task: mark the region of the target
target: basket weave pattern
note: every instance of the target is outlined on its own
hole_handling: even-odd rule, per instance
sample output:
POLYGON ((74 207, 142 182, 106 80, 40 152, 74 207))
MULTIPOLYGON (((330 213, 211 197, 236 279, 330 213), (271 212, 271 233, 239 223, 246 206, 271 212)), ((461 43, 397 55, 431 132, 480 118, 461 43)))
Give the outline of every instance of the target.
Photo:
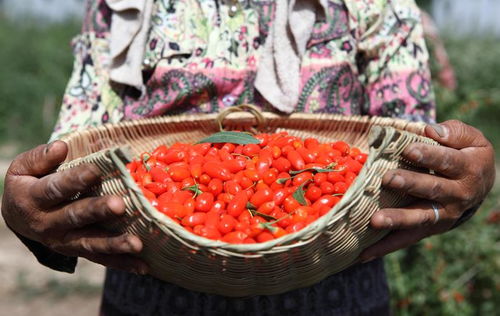
MULTIPOLYGON (((103 182, 90 193, 94 196, 113 194, 124 197, 127 214, 124 219, 105 225, 112 231, 136 233, 142 240, 145 246, 141 255, 150 266, 150 273, 158 278, 192 290, 234 297, 276 294, 311 285, 355 263, 361 251, 382 238, 388 231, 376 231, 369 228, 369 221, 374 212, 383 207, 395 207, 407 205, 412 201, 410 197, 397 192, 381 188, 381 179, 386 170, 398 168, 414 168, 401 158, 401 153, 408 144, 415 142, 436 143, 422 136, 424 124, 385 118, 347 117, 332 115, 297 114, 285 117, 270 113, 262 113, 266 124, 259 129, 263 132, 286 131, 290 134, 304 138, 315 137, 321 142, 342 140, 370 154, 360 174, 341 200, 330 212, 302 230, 265 243, 237 245, 206 239, 190 233, 151 206, 126 170, 125 165, 132 157, 137 157, 141 152, 150 151, 161 144, 171 145, 175 142, 194 142, 219 130, 215 114, 199 116, 189 115, 149 119, 104 126, 70 134, 62 139, 70 145, 67 161, 58 170, 64 170, 88 162, 97 164, 104 174, 103 182)), ((247 113, 235 113, 223 123, 227 130, 250 130, 256 123, 255 117, 247 113)))

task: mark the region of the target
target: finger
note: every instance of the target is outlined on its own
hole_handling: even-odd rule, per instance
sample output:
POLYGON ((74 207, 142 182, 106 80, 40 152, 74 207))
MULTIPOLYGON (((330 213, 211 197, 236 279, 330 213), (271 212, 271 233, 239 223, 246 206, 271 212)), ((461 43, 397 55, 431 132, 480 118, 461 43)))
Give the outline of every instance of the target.
POLYGON ((50 228, 56 230, 70 230, 83 227, 92 224, 109 220, 112 220, 117 218, 125 213, 125 205, 122 199, 116 196, 107 196, 105 197, 94 197, 82 199, 68 204, 60 209, 46 214, 46 220, 50 228))
POLYGON ((102 265, 108 267, 138 274, 145 275, 148 273, 149 269, 148 265, 142 260, 138 258, 128 255, 109 255, 95 254, 84 256, 89 260, 102 265))
POLYGON ((28 175, 36 177, 43 176, 51 172, 59 166, 65 159, 68 151, 67 144, 61 141, 56 141, 49 144, 41 145, 29 151, 20 154, 12 163, 8 171, 8 174, 15 175, 28 175))
POLYGON ((100 171, 97 166, 89 164, 85 164, 63 171, 45 176, 33 185, 31 193, 34 199, 41 205, 48 207, 59 204, 72 198, 78 193, 87 191, 91 187, 99 182, 100 178, 100 171))
POLYGON ((444 175, 451 178, 458 178, 463 174, 466 169, 466 158, 464 154, 457 149, 441 146, 437 146, 419 143, 414 143, 406 148, 403 153, 403 157, 419 166, 433 170, 440 174, 444 175))
POLYGON ((70 232, 64 237, 63 246, 67 251, 74 252, 73 255, 82 256, 94 254, 137 254, 141 252, 143 247, 142 241, 137 236, 126 233, 117 236, 100 229, 91 228, 91 229, 74 230, 70 232))
POLYGON ((438 204, 435 204, 438 212, 437 216, 432 206, 431 202, 427 202, 417 203, 404 208, 399 208, 383 209, 377 212, 372 216, 370 224, 374 229, 402 229, 404 230, 433 225, 435 224, 437 219, 441 221, 448 219, 445 209, 438 204))
POLYGON ((382 180, 382 184, 386 187, 401 191, 413 196, 428 200, 435 201, 445 204, 448 202, 457 198, 457 194, 461 192, 461 190, 455 181, 433 175, 425 174, 402 169, 386 171, 382 180))
POLYGON ((444 145, 457 149, 461 149, 469 147, 485 147, 489 146, 489 143, 482 133, 477 129, 458 120, 449 120, 440 124, 428 125, 425 130, 427 136, 435 140, 444 145))
POLYGON ((414 228, 416 229, 396 231, 392 232, 382 239, 373 245, 364 250, 359 257, 361 262, 368 262, 376 258, 381 257, 397 250, 405 248, 419 241, 429 235, 428 230, 420 228, 414 228))

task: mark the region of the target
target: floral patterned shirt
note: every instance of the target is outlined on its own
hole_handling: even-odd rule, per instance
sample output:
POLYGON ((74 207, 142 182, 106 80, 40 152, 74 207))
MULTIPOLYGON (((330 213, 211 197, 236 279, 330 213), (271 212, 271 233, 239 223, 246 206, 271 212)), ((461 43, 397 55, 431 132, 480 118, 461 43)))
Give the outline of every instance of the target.
MULTIPOLYGON (((109 40, 112 13, 104 0, 88 0, 82 32, 73 42, 75 56, 74 71, 68 84, 60 114, 52 139, 72 131, 111 122, 187 112, 194 113, 209 113, 242 103, 256 104, 264 110, 278 112, 258 92, 253 85, 261 51, 273 21, 275 4, 274 0, 241 0, 242 8, 235 16, 229 16, 227 1, 215 0, 155 0, 143 66, 144 90, 111 84, 109 80, 110 61, 109 40)), ((428 55, 424 42, 419 10, 413 0, 329 0, 326 15, 316 22, 301 64, 301 95, 295 111, 300 112, 402 117, 414 120, 433 121, 435 112, 428 65, 428 55)), ((101 309, 102 315, 331 315, 388 315, 389 296, 382 259, 357 265, 330 277, 312 287, 293 291, 279 295, 234 299, 192 292, 156 279, 108 269, 101 309)), ((40 261, 56 269, 70 271, 74 269, 75 261, 49 255, 50 259, 40 261)))
MULTIPOLYGON (((259 55, 273 21, 274 0, 244 0, 241 11, 232 17, 228 14, 229 6, 222 0, 155 0, 143 66, 144 92, 131 87, 112 85, 109 80, 110 57, 109 46, 111 11, 104 0, 88 0, 82 33, 73 40, 75 59, 74 70, 66 90, 59 118, 52 139, 68 132, 110 122, 186 112, 210 113, 236 104, 253 103, 268 111, 276 111, 256 90, 253 85, 259 60, 259 55)), ((340 113, 346 115, 370 115, 404 117, 414 120, 434 120, 434 103, 428 64, 428 54, 424 42, 419 10, 413 0, 329 0, 326 16, 316 22, 301 64, 301 95, 295 111, 315 113, 340 113)))

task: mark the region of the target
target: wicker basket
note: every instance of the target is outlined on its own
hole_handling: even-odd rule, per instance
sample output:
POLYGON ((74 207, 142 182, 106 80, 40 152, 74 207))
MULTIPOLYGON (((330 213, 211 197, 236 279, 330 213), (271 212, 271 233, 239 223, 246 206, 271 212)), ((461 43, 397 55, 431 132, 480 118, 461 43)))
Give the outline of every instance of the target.
POLYGON ((379 208, 404 206, 411 202, 411 198, 394 191, 381 189, 381 178, 386 170, 397 168, 412 168, 399 156, 404 148, 412 142, 435 143, 422 136, 424 124, 385 118, 347 117, 332 115, 294 114, 285 117, 270 113, 233 113, 230 117, 224 118, 232 110, 221 115, 188 115, 129 121, 113 125, 107 125, 70 134, 63 138, 69 145, 68 159, 58 170, 71 168, 85 162, 96 163, 104 174, 103 183, 90 194, 99 195, 115 194, 124 197, 127 213, 125 219, 105 225, 111 230, 136 234, 143 240, 144 248, 141 256, 150 266, 150 275, 192 290, 233 297, 276 294, 311 285, 357 262, 357 258, 362 250, 382 238, 388 232, 369 229, 369 219, 379 208), (193 142, 219 130, 221 120, 227 130, 250 130, 254 128, 267 132, 282 131, 301 137, 315 137, 324 142, 340 139, 369 152, 369 156, 360 174, 343 198, 330 212, 302 230, 265 243, 237 245, 206 239, 190 233, 151 206, 134 182, 125 167, 130 158, 161 144, 171 144, 175 142, 193 142))

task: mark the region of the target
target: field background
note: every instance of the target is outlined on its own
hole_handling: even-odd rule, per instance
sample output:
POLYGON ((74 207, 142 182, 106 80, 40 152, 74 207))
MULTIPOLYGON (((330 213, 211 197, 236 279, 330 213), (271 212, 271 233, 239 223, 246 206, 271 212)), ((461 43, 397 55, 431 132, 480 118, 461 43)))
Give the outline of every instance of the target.
MULTIPOLYGON (((494 315, 500 308, 500 234, 498 218, 500 218, 500 188, 497 181, 496 187, 484 203, 477 216, 455 231, 427 239, 405 250, 389 255, 385 261, 392 295, 392 303, 395 315, 494 315)), ((69 43, 71 38, 78 33, 78 22, 61 22, 44 24, 10 21, 0 13, 0 63, 2 67, 0 74, 0 187, 2 193, 3 175, 11 160, 16 154, 47 140, 55 121, 66 82, 71 71, 72 57, 69 43)), ((75 276, 56 273, 42 267, 7 229, 1 220, 0 225, 0 304, 2 311, 8 315, 90 315, 97 314, 104 269, 82 259, 75 276)), ((449 91, 435 83, 439 120, 460 119, 482 130, 494 145, 499 158, 500 150, 500 41, 493 35, 443 36, 444 41, 457 77, 457 90, 449 91)))

